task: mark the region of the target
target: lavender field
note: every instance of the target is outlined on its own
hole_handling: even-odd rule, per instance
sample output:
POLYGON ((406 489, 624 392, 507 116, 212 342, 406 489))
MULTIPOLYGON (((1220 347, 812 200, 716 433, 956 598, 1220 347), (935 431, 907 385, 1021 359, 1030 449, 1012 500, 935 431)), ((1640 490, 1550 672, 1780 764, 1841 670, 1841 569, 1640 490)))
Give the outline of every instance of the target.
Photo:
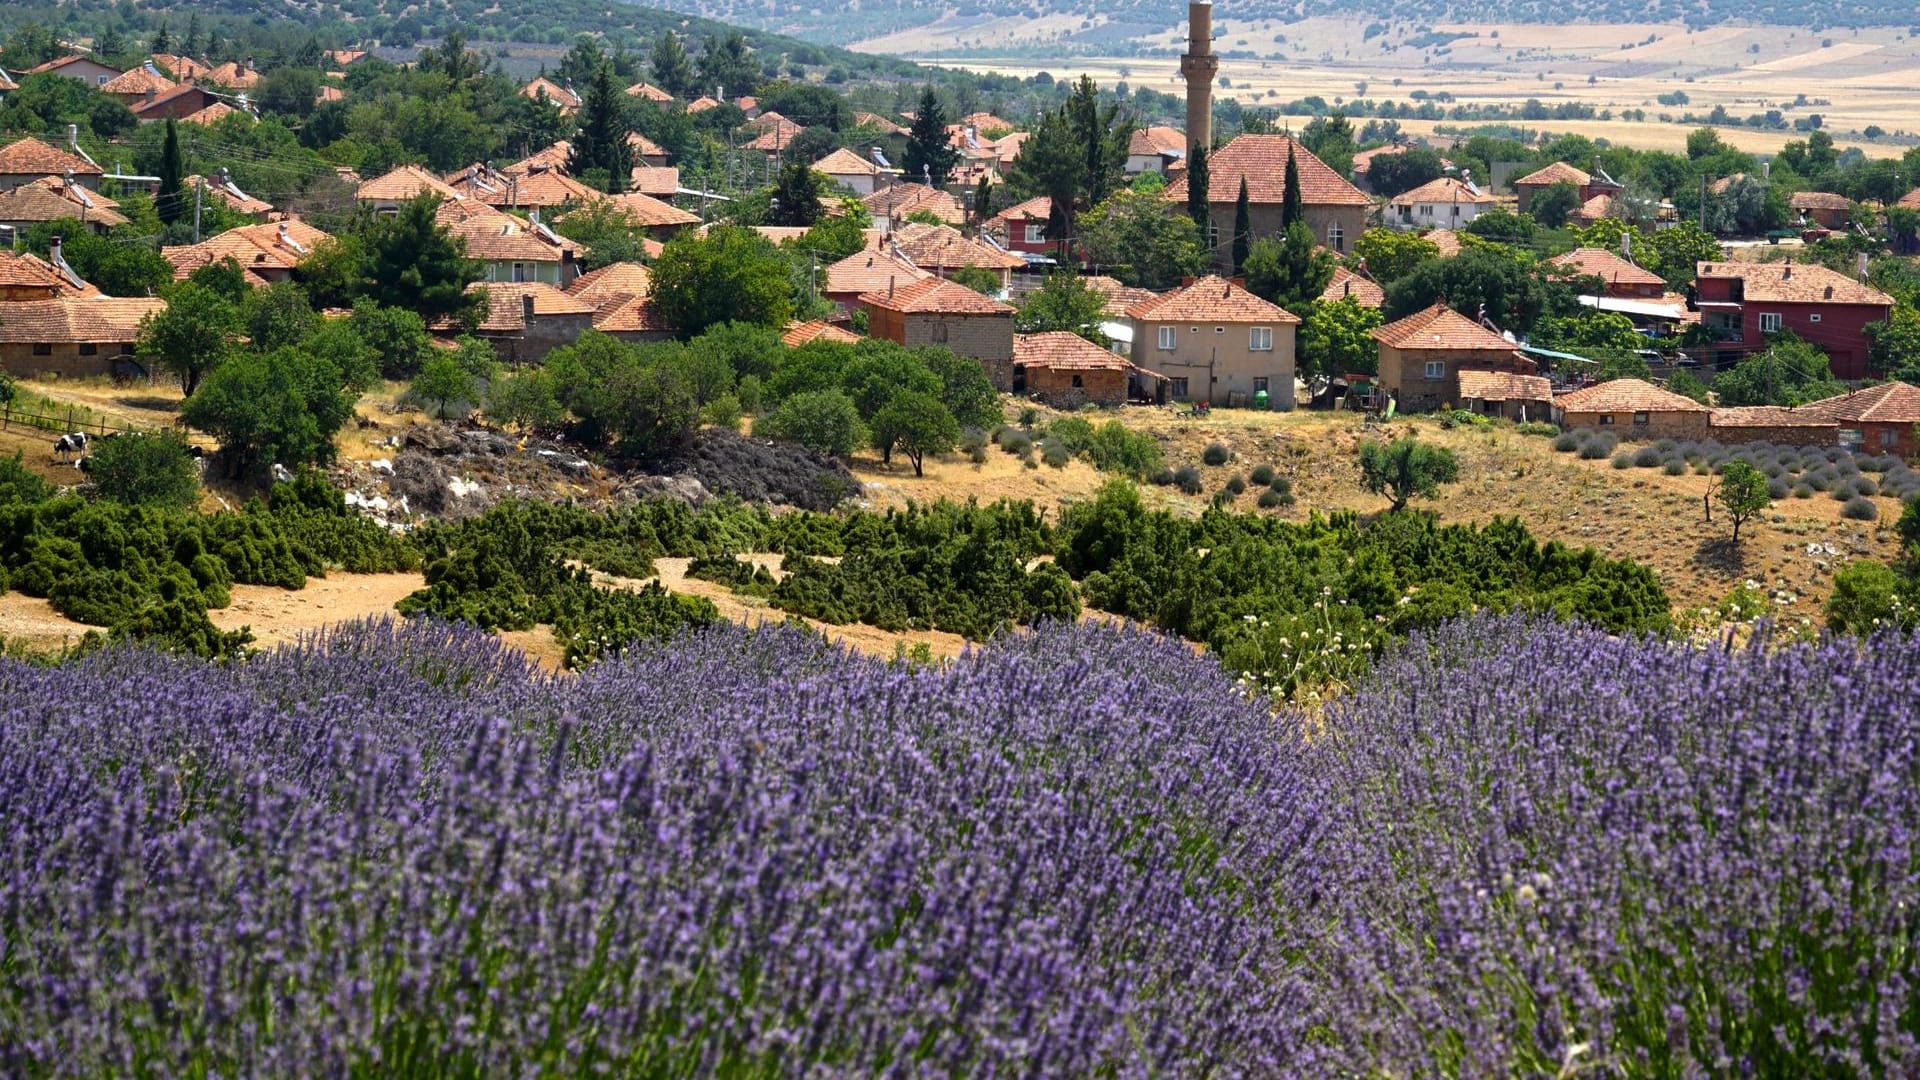
POLYGON ((1322 714, 1278 712, 1179 641, 1130 630, 1059 626, 1005 637, 943 668, 854 657, 797 630, 716 627, 552 679, 480 632, 430 623, 350 626, 319 642, 227 666, 116 648, 58 667, 0 665, 0 1075, 943 1075, 1913 1075, 1920 1067, 1914 976, 1920 646, 1894 638, 1727 653, 1513 618, 1468 620, 1414 636, 1322 714))

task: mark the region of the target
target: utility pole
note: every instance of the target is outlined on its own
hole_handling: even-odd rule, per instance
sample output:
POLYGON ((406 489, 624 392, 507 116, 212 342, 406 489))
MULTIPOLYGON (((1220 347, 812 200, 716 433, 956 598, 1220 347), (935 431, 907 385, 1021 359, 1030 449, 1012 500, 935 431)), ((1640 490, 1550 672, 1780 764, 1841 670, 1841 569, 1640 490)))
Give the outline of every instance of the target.
POLYGON ((202 241, 201 232, 202 204, 205 182, 203 177, 196 178, 194 213, 194 244, 198 244, 202 241))

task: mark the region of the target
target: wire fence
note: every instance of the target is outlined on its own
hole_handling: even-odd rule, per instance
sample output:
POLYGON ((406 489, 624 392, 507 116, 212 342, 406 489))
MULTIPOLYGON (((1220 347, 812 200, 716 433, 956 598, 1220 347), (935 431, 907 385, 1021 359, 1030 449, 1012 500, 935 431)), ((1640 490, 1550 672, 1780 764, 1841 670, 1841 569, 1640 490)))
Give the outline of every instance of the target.
POLYGON ((0 430, 10 430, 15 427, 25 427, 61 434, 83 432, 91 436, 105 436, 111 434, 136 432, 143 429, 110 422, 91 410, 69 405, 63 414, 16 409, 10 404, 0 405, 0 430))

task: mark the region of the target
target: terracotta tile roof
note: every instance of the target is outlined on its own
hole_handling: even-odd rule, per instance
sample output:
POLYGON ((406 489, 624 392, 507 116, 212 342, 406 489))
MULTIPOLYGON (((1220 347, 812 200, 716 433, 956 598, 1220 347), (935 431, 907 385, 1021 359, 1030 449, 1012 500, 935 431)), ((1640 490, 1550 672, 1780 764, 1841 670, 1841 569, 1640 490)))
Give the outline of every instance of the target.
MULTIPOLYGON (((1371 207, 1370 199, 1290 136, 1242 134, 1214 152, 1207 158, 1210 180, 1208 196, 1210 203, 1235 203, 1243 176, 1253 205, 1271 205, 1283 202, 1285 169, 1290 149, 1294 155, 1304 204, 1314 206, 1339 205, 1371 207)), ((1185 202, 1188 180, 1184 174, 1165 189, 1167 199, 1185 202)))
POLYGON ((1032 221, 1045 222, 1051 219, 1052 202, 1050 197, 1042 195, 1031 198, 1001 211, 996 217, 1007 222, 1019 222, 1032 221))
POLYGON ((596 299, 610 294, 645 295, 651 291, 651 272, 645 265, 632 262, 616 262, 581 275, 564 289, 568 294, 585 299, 596 299))
POLYGON ((24 74, 35 74, 56 72, 65 67, 77 62, 90 61, 112 70, 119 70, 110 65, 106 64, 92 57, 78 54, 72 54, 44 62, 27 70, 24 74))
POLYGON ((1082 278, 1082 282, 1089 290, 1099 293, 1106 298, 1105 313, 1114 318, 1125 318, 1128 310, 1135 305, 1157 298, 1159 294, 1147 289, 1126 286, 1116 278, 1100 275, 1091 275, 1082 278))
POLYGON ((290 270, 301 262, 318 246, 332 237, 328 234, 296 218, 285 221, 244 226, 210 237, 196 245, 162 247, 162 255, 175 267, 175 278, 182 279, 199 267, 231 257, 243 270, 257 272, 263 270, 290 270))
POLYGON ((1137 128, 1130 134, 1128 149, 1129 155, 1157 155, 1183 157, 1187 150, 1187 140, 1184 132, 1169 126, 1150 126, 1137 128))
POLYGON ((992 148, 1001 164, 1010 164, 1018 157, 1025 143, 1031 136, 1031 132, 1017 131, 1009 133, 987 144, 992 148))
POLYGON ((1601 220, 1611 215, 1615 202, 1612 195, 1600 192, 1584 202, 1581 207, 1568 216, 1574 219, 1592 222, 1601 220))
POLYGON ((929 278, 907 284, 899 284, 886 291, 869 292, 860 296, 860 302, 869 306, 905 313, 928 313, 966 315, 1012 315, 1015 309, 951 281, 937 278, 929 278))
POLYGON ((720 102, 713 98, 704 95, 687 104, 685 111, 690 114, 696 114, 720 106, 720 102))
POLYGON ((111 227, 126 224, 129 220, 117 211, 113 200, 79 189, 68 189, 63 178, 45 177, 0 193, 0 222, 22 223, 55 221, 66 218, 77 218, 111 227))
POLYGON ((18 85, 16 81, 2 69, 0 69, 0 90, 9 90, 17 89, 18 85))
POLYGON ((591 304, 568 295, 552 285, 539 282, 477 282, 468 286, 468 292, 483 292, 488 298, 488 310, 478 329, 488 332, 512 332, 526 329, 522 297, 533 296, 535 316, 564 315, 590 315, 595 309, 591 304))
POLYGON ((695 225, 701 223, 698 215, 681 209, 660 199, 638 192, 630 192, 608 198, 610 202, 621 208, 636 225, 649 228, 695 225))
POLYGON ((836 295, 886 291, 890 282, 901 284, 923 280, 932 276, 906 260, 897 258, 884 251, 868 249, 825 267, 822 289, 827 293, 836 295))
POLYGON ((155 53, 151 58, 156 65, 171 73, 175 79, 183 83, 190 82, 203 78, 211 71, 210 66, 201 61, 189 57, 171 54, 155 53))
POLYGON ((395 202, 407 201, 424 192, 430 192, 448 200, 461 198, 459 192, 436 176, 416 165, 401 165, 380 176, 362 183, 355 192, 358 201, 395 202))
POLYGON ((138 338, 140 322, 147 316, 165 309, 166 301, 156 298, 114 298, 96 296, 12 302, 4 305, 4 318, 0 318, 0 344, 130 344, 138 338))
POLYGON ((1710 426, 1727 428, 1746 427, 1838 427, 1838 421, 1805 408, 1798 409, 1776 406, 1749 406, 1745 407, 1722 407, 1712 409, 1709 416, 1710 426))
POLYGON ((1208 275, 1188 285, 1135 305, 1126 312, 1131 319, 1156 322, 1218 322, 1296 324, 1301 321, 1299 317, 1218 276, 1208 275))
POLYGON ((637 132, 629 132, 627 136, 627 142, 637 158, 654 157, 665 158, 669 152, 663 147, 637 132))
POLYGON ((250 115, 223 102, 216 101, 182 118, 178 122, 205 126, 211 126, 230 115, 250 115))
POLYGON ((830 176, 878 176, 883 170, 877 164, 842 146, 812 164, 812 169, 830 176))
POLYGON ((1390 199, 1391 206, 1409 206, 1424 203, 1434 204, 1445 203, 1493 204, 1498 201, 1494 196, 1453 177, 1440 177, 1390 199))
POLYGON ((671 102, 674 98, 664 90, 642 81, 628 87, 625 91, 626 95, 638 97, 659 103, 671 102))
POLYGON ((229 61, 214 67, 204 75, 200 81, 237 89, 251 89, 259 83, 261 76, 257 69, 244 62, 229 61))
MULTIPOLYGON (((273 210, 272 204, 248 195, 230 181, 223 183, 217 177, 204 179, 206 196, 244 215, 263 215, 273 210)), ((187 177, 183 182, 184 191, 192 192, 203 179, 197 175, 187 177)))
POLYGON ((1498 402, 1521 401, 1553 402, 1551 383, 1546 377, 1500 372, 1464 370, 1457 373, 1460 399, 1498 402))
POLYGON ((101 92, 117 95, 142 96, 151 91, 157 94, 173 89, 177 83, 154 71, 149 71, 143 66, 126 71, 98 87, 101 92))
POLYGON ((1801 264, 1789 261, 1780 263, 1701 262, 1696 267, 1696 278, 1736 278, 1744 280, 1745 302, 1855 304, 1890 307, 1894 302, 1890 296, 1878 289, 1816 263, 1801 264))
POLYGON ((821 320, 812 320, 804 322, 789 322, 782 332, 782 342, 793 349, 817 339, 838 344, 856 344, 863 339, 858 335, 821 320))
POLYGON ((153 98, 131 103, 130 108, 137 116, 143 117, 148 113, 170 106, 172 102, 190 95, 210 104, 214 100, 211 92, 190 82, 184 82, 168 91, 158 94, 153 98))
POLYGON ((517 173, 494 172, 482 166, 461 171, 449 182, 452 188, 467 198, 494 207, 552 207, 596 201, 605 198, 604 194, 555 169, 539 168, 517 173))
POLYGON ((503 173, 522 174, 540 169, 547 169, 565 171, 571 154, 571 145, 569 140, 558 140, 518 161, 505 166, 498 170, 503 173))
POLYGON ((1557 161, 1511 182, 1513 186, 1528 185, 1545 186, 1564 181, 1572 184, 1577 187, 1589 184, 1593 178, 1590 174, 1567 163, 1557 161))
POLYGON ((1013 367, 1036 367, 1057 370, 1126 370, 1132 366, 1128 360, 1073 333, 1064 331, 1054 331, 1035 334, 1015 334, 1013 367))
POLYGON ((1452 230, 1440 229, 1434 229, 1422 234, 1422 238, 1427 240, 1435 245, 1439 252, 1440 257, 1450 258, 1458 255, 1461 249, 1461 242, 1457 233, 1452 230))
POLYGON ((1343 266, 1337 266, 1328 285, 1318 299, 1325 301, 1335 301, 1350 297, 1365 307, 1378 308, 1383 306, 1385 301, 1384 290, 1378 283, 1357 274, 1343 266))
POLYGON ((1898 200, 1895 205, 1902 208, 1920 210, 1920 187, 1917 187, 1898 200))
POLYGON ((1014 127, 1012 123, 990 112, 975 112, 958 118, 953 126, 965 127, 970 126, 981 132, 1010 129, 1014 127))
POLYGON ((742 149, 773 153, 786 149, 805 128, 782 117, 766 128, 758 136, 743 145, 742 149))
POLYGON ((324 53, 322 58, 338 66, 348 66, 364 58, 366 54, 365 50, 349 49, 333 49, 324 53))
POLYGON ((1920 423, 1920 387, 1900 381, 1890 381, 1810 403, 1801 407, 1801 411, 1809 411, 1843 422, 1920 423))
POLYGON ((1373 339, 1388 346, 1404 350, 1458 351, 1463 350, 1493 350, 1514 351, 1515 345, 1472 319, 1452 310, 1443 303, 1437 303, 1429 308, 1371 331, 1373 339))
POLYGON ((1789 199, 1789 207, 1796 210, 1812 209, 1847 210, 1852 205, 1845 196, 1827 192, 1805 191, 1793 194, 1789 199))
POLYGON ((981 241, 967 237, 951 226, 920 223, 908 223, 895 227, 890 236, 891 248, 921 269, 954 270, 969 266, 995 270, 1022 268, 1027 264, 1024 259, 981 241))
POLYGON ((905 134, 907 129, 903 127, 886 117, 875 113, 858 111, 853 114, 854 126, 871 128, 884 135, 905 134))
POLYGON ((74 295, 99 295, 98 290, 83 282, 77 286, 53 264, 31 253, 0 250, 0 286, 11 288, 46 289, 49 296, 74 295))
POLYGON ((522 86, 519 92, 525 97, 537 99, 543 96, 558 106, 562 113, 569 113, 578 109, 582 103, 580 96, 571 90, 543 76, 538 76, 522 86))
POLYGON ((343 100, 346 96, 344 90, 331 85, 321 85, 317 91, 315 99, 316 103, 338 100, 343 100))
POLYGON ((1623 378, 1591 386, 1555 397, 1554 406, 1565 412, 1584 413, 1670 412, 1706 413, 1710 411, 1704 405, 1639 379, 1623 378))
POLYGON ((1590 247, 1581 247, 1549 260, 1552 265, 1569 268, 1582 277, 1597 277, 1610 284, 1664 286, 1664 279, 1607 249, 1590 247))
POLYGON ((639 192, 656 197, 671 197, 679 191, 679 172, 676 167, 635 165, 630 175, 629 190, 639 192))
POLYGON ((25 175, 62 176, 69 172, 79 175, 102 175, 102 168, 66 150, 55 147, 33 137, 24 137, 0 148, 0 175, 25 175))
POLYGON ((912 182, 895 183, 861 199, 862 204, 874 218, 904 219, 915 211, 924 210, 931 212, 945 222, 956 224, 965 220, 965 211, 956 198, 947 191, 912 182))
MULTIPOLYGON (((559 237, 543 226, 524 221, 513 215, 491 210, 476 214, 461 209, 438 215, 452 235, 465 241, 467 257, 486 261, 561 262, 568 258, 580 258, 590 250, 585 245, 559 237)), ((443 211, 450 204, 442 204, 443 211)))
POLYGON ((758 131, 763 131, 783 123, 794 123, 777 111, 769 110, 748 119, 743 126, 758 131))
POLYGON ((758 107, 758 102, 756 97, 749 95, 744 95, 734 99, 735 106, 745 111, 752 111, 758 107))
POLYGON ((646 267, 636 263, 615 263, 583 275, 566 287, 567 294, 592 307, 595 313, 592 322, 595 329, 611 333, 628 333, 670 330, 653 305, 650 297, 651 273, 646 267))

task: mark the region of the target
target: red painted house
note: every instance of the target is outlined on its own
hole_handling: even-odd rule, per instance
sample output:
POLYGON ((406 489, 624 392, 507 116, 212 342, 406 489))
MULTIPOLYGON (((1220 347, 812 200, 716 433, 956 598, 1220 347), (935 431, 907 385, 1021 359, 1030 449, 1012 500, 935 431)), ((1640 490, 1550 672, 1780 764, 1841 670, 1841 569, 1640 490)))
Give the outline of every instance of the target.
POLYGON ((1046 196, 1038 196, 1001 211, 992 221, 992 225, 1005 239, 1004 247, 1011 252, 1055 255, 1057 246, 1056 242, 1047 238, 1046 231, 1051 211, 1051 199, 1046 196))
POLYGON ((1828 353, 1836 379, 1859 380, 1869 376, 1868 355, 1870 343, 1864 327, 1888 319, 1894 300, 1882 291, 1817 264, 1796 264, 1790 259, 1781 263, 1702 262, 1696 266, 1696 295, 1702 325, 1715 335, 1714 356, 1716 363, 1766 348, 1767 335, 1789 330, 1828 353))

